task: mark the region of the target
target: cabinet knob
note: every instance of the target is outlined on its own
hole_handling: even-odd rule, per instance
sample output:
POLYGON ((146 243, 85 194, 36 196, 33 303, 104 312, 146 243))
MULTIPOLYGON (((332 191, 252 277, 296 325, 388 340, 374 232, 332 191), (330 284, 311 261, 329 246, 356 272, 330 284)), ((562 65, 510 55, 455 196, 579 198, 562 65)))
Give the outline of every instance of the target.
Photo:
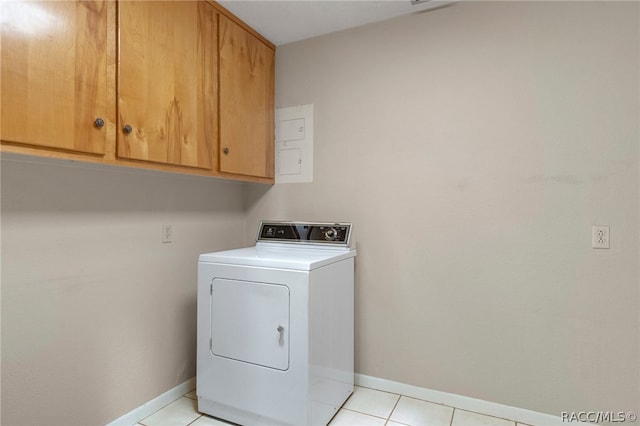
POLYGON ((226 155, 230 154, 229 153, 229 149, 230 148, 226 147, 223 149, 223 153, 226 155))
POLYGON ((103 119, 99 117, 97 117, 94 122, 94 126, 99 129, 103 127, 105 123, 103 119))
POLYGON ((132 131, 133 130, 131 126, 127 124, 123 127, 123 132, 126 134, 130 134, 132 131))

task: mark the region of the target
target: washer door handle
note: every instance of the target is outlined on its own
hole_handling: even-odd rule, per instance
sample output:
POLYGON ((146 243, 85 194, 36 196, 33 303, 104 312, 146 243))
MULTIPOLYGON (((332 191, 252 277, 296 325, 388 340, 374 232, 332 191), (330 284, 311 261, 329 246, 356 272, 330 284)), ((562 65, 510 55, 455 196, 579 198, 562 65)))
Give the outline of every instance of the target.
POLYGON ((284 344, 284 326, 280 325, 277 328, 277 332, 279 333, 278 338, 278 342, 280 346, 283 346, 284 344))

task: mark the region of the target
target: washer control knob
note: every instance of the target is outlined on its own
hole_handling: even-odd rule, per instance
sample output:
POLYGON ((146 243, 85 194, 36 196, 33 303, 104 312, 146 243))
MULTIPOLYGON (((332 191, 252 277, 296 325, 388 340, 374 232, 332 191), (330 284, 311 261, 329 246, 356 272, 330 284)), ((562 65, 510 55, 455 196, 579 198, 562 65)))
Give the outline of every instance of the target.
POLYGON ((325 232, 325 240, 330 241, 334 241, 336 240, 338 236, 338 232, 334 229, 336 228, 331 228, 325 232))

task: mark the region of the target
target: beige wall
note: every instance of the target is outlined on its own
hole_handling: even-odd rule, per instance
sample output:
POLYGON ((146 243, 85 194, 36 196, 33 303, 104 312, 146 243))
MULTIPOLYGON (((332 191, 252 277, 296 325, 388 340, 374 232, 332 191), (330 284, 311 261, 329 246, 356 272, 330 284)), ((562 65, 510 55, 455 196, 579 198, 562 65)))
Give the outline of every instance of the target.
POLYGON ((639 4, 634 2, 463 2, 445 8, 279 47, 277 58, 277 107, 314 103, 315 175, 313 184, 287 184, 270 188, 251 186, 247 194, 247 230, 254 230, 259 218, 354 221, 358 244, 356 296, 356 369, 359 373, 553 414, 573 410, 639 410, 639 138, 639 4), (611 226, 611 250, 595 250, 591 247, 591 225, 611 226))
POLYGON ((242 246, 244 227, 242 184, 205 178, 110 167, 84 166, 68 162, 12 159, 3 154, 1 165, 2 215, 2 425, 97 425, 107 423, 195 376, 196 296, 196 266, 198 253, 242 246), (164 222, 173 225, 174 242, 161 244, 161 227, 164 222))

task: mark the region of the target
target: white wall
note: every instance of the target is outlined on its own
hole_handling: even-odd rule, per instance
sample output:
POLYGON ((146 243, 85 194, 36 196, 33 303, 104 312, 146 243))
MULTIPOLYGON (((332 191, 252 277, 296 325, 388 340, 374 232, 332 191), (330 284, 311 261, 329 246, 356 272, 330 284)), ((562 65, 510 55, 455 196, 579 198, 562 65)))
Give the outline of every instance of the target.
POLYGON ((253 230, 260 219, 341 220, 354 222, 358 244, 356 296, 356 372, 552 414, 574 410, 640 410, 639 291, 639 5, 634 2, 460 2, 449 7, 279 47, 276 76, 277 107, 315 104, 315 183, 250 187, 247 196, 247 230, 253 230), (591 225, 611 226, 611 250, 591 249, 591 225))
POLYGON ((196 319, 196 267, 198 253, 238 247, 244 243, 243 184, 207 178, 74 163, 66 161, 47 161, 4 155, 1 162, 2 216, 2 425, 70 425, 105 424, 193 377, 195 373, 196 319), (161 244, 161 229, 163 222, 173 225, 173 243, 161 244))

